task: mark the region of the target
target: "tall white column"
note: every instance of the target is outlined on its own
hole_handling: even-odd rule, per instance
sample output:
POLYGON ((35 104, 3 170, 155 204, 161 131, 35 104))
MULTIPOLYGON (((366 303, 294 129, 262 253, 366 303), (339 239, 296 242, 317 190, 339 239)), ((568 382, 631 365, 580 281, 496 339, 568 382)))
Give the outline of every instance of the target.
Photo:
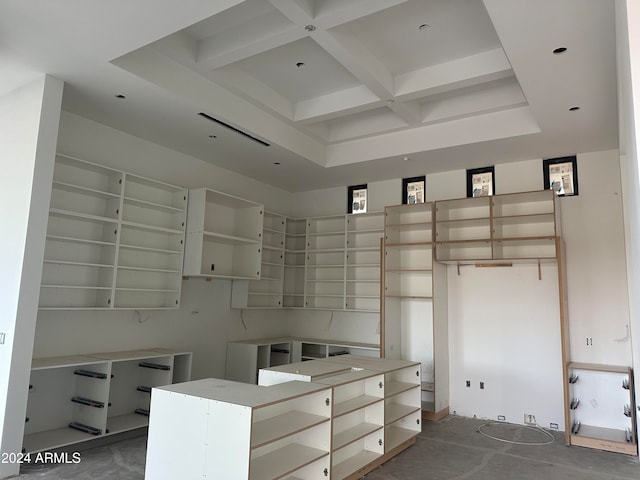
MULTIPOLYGON (((0 224, 0 420, 0 453, 21 452, 22 444, 41 275, 55 155, 62 98, 63 82, 50 76, 42 76, 8 93, 0 94, 0 152, 1 174, 0 203, 3 207, 0 224)), ((0 463, 0 480, 19 473, 19 464, 0 463)))

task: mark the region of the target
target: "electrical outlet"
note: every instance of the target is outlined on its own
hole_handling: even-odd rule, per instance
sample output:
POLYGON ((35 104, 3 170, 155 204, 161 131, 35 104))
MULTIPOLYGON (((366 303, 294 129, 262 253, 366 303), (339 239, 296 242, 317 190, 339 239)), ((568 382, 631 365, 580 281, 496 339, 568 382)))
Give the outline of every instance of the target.
POLYGON ((482 391, 485 387, 485 383, 481 381, 479 385, 480 389, 482 389, 482 391))
POLYGON ((466 380, 466 387, 469 388, 471 387, 471 382, 470 380, 466 380))
POLYGON ((592 346, 593 344, 593 338, 591 337, 586 337, 586 345, 588 346, 592 346))
POLYGON ((525 413, 524 416, 524 424, 526 425, 530 425, 534 426, 537 425, 535 417, 535 415, 525 413))

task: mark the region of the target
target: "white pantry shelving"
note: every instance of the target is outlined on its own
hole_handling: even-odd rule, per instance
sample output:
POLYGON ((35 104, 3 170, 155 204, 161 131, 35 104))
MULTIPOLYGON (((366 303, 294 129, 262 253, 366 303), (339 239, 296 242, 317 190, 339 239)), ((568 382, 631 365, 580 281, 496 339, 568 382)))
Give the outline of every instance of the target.
POLYGON ((183 272, 185 276, 251 279, 261 279, 261 265, 264 210, 263 205, 231 195, 204 188, 190 190, 188 211, 186 249, 183 272))
POLYGON ((173 383, 189 381, 191 373, 191 353, 160 349, 135 351, 88 354, 88 355, 34 359, 32 363, 23 448, 27 452, 35 452, 60 448, 147 426, 149 415, 149 402, 152 388, 173 383))
POLYGON ((187 201, 187 191, 179 187, 105 167, 63 154, 57 154, 55 165, 39 305, 39 309, 50 309, 179 308, 182 268, 187 201))

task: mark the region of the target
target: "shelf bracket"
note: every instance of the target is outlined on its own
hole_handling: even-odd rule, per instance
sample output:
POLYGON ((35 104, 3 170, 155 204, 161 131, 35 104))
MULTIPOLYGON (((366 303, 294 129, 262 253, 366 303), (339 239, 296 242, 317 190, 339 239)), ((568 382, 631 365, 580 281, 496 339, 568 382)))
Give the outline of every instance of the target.
POLYGON ((541 263, 539 259, 538 260, 538 280, 542 280, 541 267, 541 263))

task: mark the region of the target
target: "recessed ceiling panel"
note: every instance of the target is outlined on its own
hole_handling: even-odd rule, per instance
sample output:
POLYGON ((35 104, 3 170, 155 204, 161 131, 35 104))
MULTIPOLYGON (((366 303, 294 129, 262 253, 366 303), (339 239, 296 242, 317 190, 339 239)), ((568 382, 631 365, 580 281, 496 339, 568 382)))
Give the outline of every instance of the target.
POLYGON ((478 0, 414 0, 359 19, 338 28, 355 36, 395 75, 408 72, 501 47, 499 40, 482 2, 478 0))
POLYGON ((269 51, 246 59, 236 63, 236 65, 292 102, 302 101, 360 85, 353 75, 323 49, 310 38, 303 39, 284 45, 269 51))

